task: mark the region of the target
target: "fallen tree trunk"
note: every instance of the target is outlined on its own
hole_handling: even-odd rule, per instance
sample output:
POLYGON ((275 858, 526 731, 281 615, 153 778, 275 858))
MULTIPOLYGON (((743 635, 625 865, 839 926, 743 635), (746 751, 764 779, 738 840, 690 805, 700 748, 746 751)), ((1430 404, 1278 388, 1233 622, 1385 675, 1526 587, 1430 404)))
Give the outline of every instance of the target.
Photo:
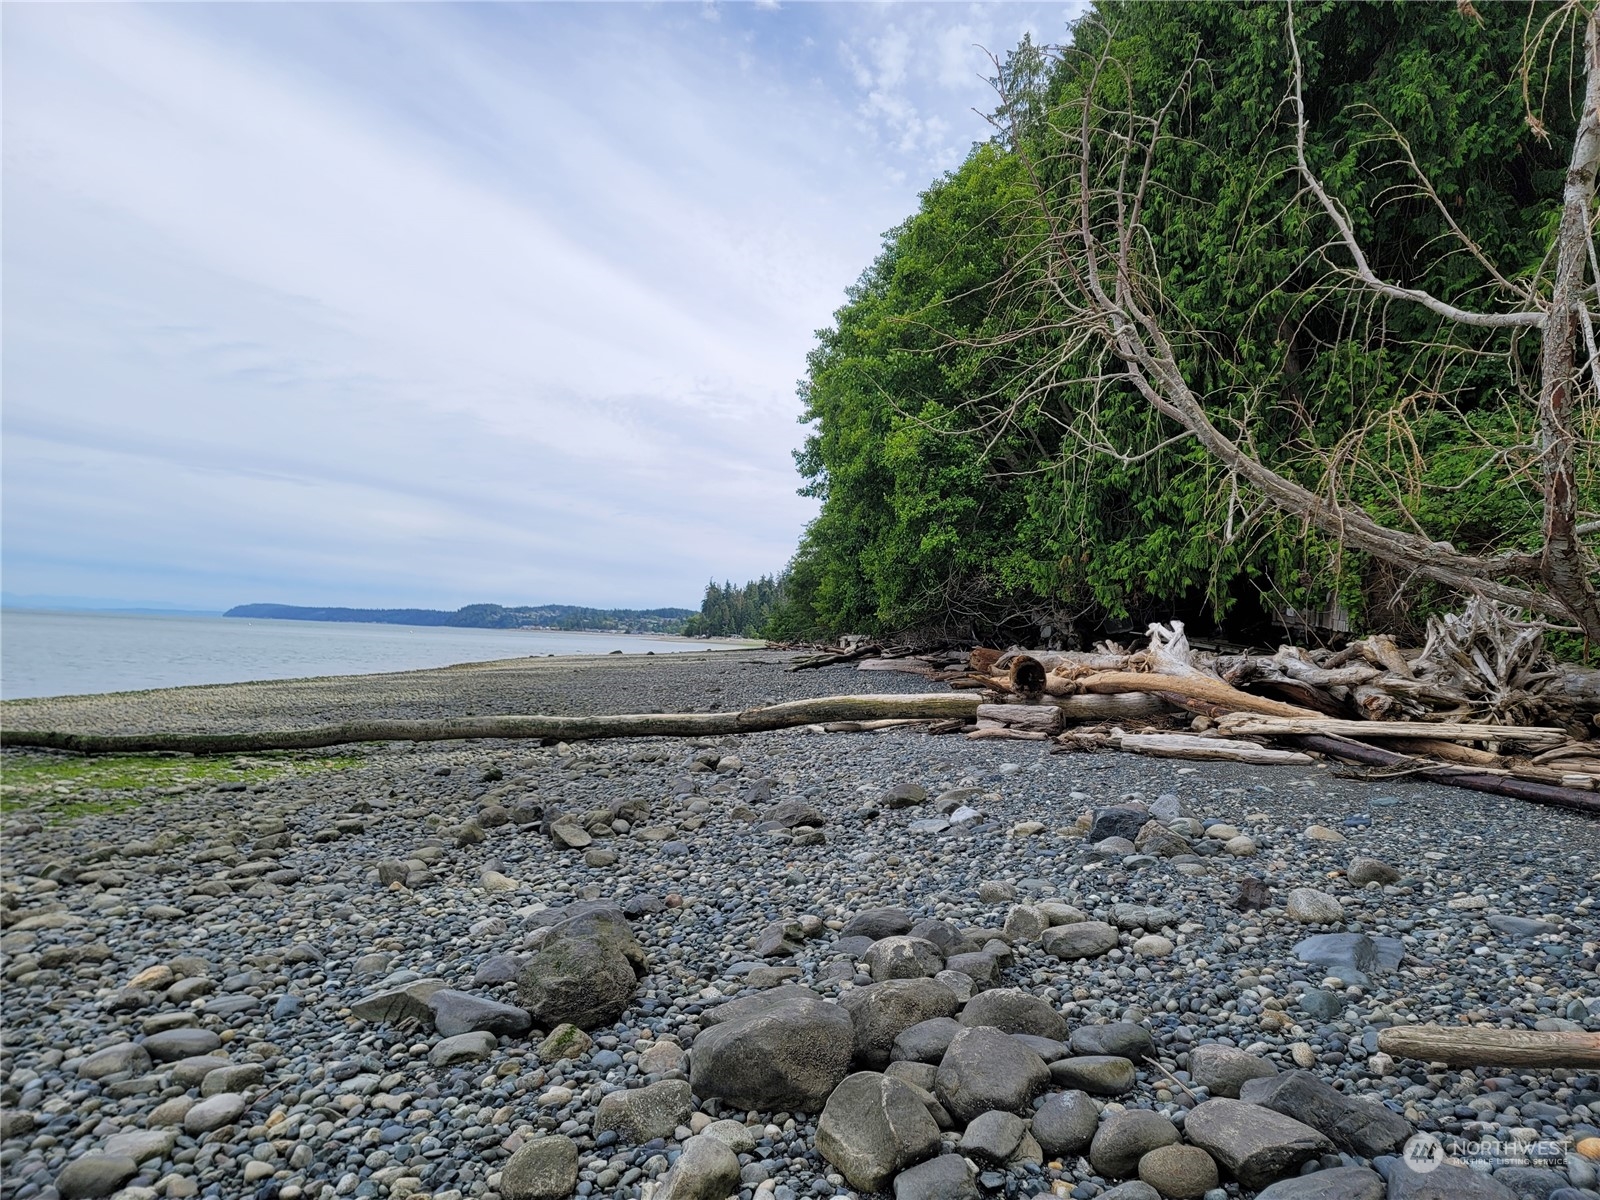
POLYGON ((1271 716, 1322 719, 1321 713, 1242 692, 1217 678, 1197 673, 1183 676, 1133 672, 1100 672, 1081 677, 1074 682, 1081 691, 1099 694, 1142 692, 1158 695, 1181 707, 1189 708, 1195 702, 1232 711, 1260 713, 1271 716))
POLYGON ((1307 750, 1319 752, 1336 759, 1361 765, 1386 768, 1403 772, 1409 777, 1452 786, 1566 808, 1592 815, 1600 815, 1600 797, 1581 790, 1456 767, 1434 765, 1409 756, 1333 735, 1305 734, 1290 736, 1287 740, 1307 750))
POLYGON ((1250 742, 1172 733, 1148 733, 1144 734, 1125 734, 1113 739, 1122 750, 1157 757, 1209 761, 1229 761, 1256 764, 1287 765, 1310 765, 1314 760, 1305 753, 1265 747, 1250 742))
POLYGON ((0 731, 0 746, 54 749, 89 754, 109 754, 165 751, 198 754, 214 754, 323 748, 343 744, 378 741, 432 741, 490 738, 574 741, 624 737, 709 736, 765 731, 802 725, 892 719, 973 718, 979 701, 975 695, 953 693, 917 695, 854 695, 804 699, 730 713, 645 714, 575 717, 531 715, 469 717, 432 720, 370 720, 292 730, 213 734, 196 733, 94 734, 12 729, 0 731))
POLYGON ((1468 742, 1483 741, 1512 741, 1527 745, 1552 746, 1565 744, 1569 738, 1560 728, 1435 722, 1373 721, 1342 720, 1327 718, 1282 718, 1240 713, 1220 719, 1219 729, 1240 735, 1277 736, 1302 733, 1324 733, 1356 738, 1410 738, 1468 742))
POLYGON ((1516 1029, 1426 1026, 1395 1026, 1378 1031, 1379 1049, 1393 1056, 1456 1067, 1481 1066, 1525 1066, 1551 1068, 1600 1068, 1600 1032, 1541 1032, 1516 1029))

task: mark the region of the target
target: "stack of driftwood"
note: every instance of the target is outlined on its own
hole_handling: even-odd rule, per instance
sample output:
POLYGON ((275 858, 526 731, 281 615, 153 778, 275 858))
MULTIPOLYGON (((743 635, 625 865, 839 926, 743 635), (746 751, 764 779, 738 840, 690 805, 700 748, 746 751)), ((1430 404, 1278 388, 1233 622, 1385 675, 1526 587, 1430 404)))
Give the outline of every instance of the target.
POLYGON ((1355 765, 1370 777, 1412 776, 1600 812, 1600 670, 1556 663, 1545 650, 1543 628, 1521 622, 1492 602, 1473 600, 1461 614, 1432 619, 1422 649, 1402 649, 1386 636, 1368 637, 1336 652, 1284 646, 1271 656, 1193 651, 1179 622, 1151 626, 1148 646, 1136 652, 1105 642, 1091 652, 975 649, 959 663, 949 654, 893 656, 876 647, 857 646, 827 661, 859 660, 860 669, 907 670, 982 694, 973 720, 945 720, 933 728, 978 739, 1052 740, 1060 751, 1115 749, 1166 757, 1266 763, 1308 763, 1321 756, 1355 765))

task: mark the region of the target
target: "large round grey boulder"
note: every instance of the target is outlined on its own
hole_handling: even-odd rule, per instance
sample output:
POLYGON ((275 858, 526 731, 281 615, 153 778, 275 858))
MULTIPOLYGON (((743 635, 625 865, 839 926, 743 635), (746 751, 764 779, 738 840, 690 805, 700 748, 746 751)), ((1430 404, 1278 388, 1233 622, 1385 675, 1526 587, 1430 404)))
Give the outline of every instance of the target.
POLYGON ((1069 1091, 1049 1096, 1033 1116, 1032 1134, 1048 1158, 1076 1158, 1088 1150, 1099 1124, 1099 1111, 1093 1100, 1083 1091, 1069 1091))
POLYGON ((913 919, 910 913, 901 907, 890 906, 864 910, 849 919, 839 932, 840 939, 864 935, 875 940, 907 933, 913 925, 913 919))
POLYGON ((877 940, 863 957, 872 979, 876 982, 898 979, 931 978, 945 967, 945 959, 937 946, 930 941, 906 935, 899 935, 877 940))
POLYGON ((719 1099, 738 1108, 760 1111, 817 1111, 849 1072, 854 1045, 851 1014, 842 1007, 815 999, 795 998, 716 1025, 696 1038, 692 1049, 690 1079, 695 1096, 719 1099))
POLYGON ((895 1039, 890 1053, 891 1063, 905 1061, 936 1065, 941 1061, 952 1039, 963 1027, 957 1020, 947 1017, 941 1017, 921 1022, 901 1032, 895 1039))
POLYGON ((928 979, 886 981, 847 991, 839 1002, 853 1020, 855 1057, 861 1066, 877 1069, 887 1066, 895 1039, 911 1026, 940 1017, 954 1017, 961 1005, 955 992, 943 983, 928 979))
POLYGON ((1028 1034, 1060 1042, 1067 1038, 1067 1021, 1046 1000, 1020 989, 1007 988, 986 991, 974 996, 964 1008, 959 1019, 961 1024, 969 1027, 990 1026, 1011 1034, 1028 1034))
POLYGON ((1123 1178, 1134 1175, 1141 1158, 1150 1151, 1180 1141, 1179 1131, 1165 1116, 1149 1110, 1129 1109, 1113 1115, 1100 1125, 1091 1143, 1088 1158, 1096 1172, 1109 1178, 1123 1178))
POLYGON ((555 1135, 539 1138, 519 1148, 501 1169, 500 1192, 504 1200, 561 1200, 571 1194, 576 1185, 578 1172, 578 1149, 570 1138, 555 1135))
POLYGON ((956 1035, 939 1066, 935 1080, 935 1095, 955 1119, 964 1126, 983 1112, 998 1110, 1028 1115, 1032 1100, 1048 1086, 1051 1074, 1041 1058, 1011 1036, 993 1027, 972 1027, 956 1035))
POLYGON ((940 1149, 940 1131, 924 1102, 910 1085, 893 1077, 872 1072, 860 1072, 845 1079, 829 1097, 817 1127, 816 1146, 821 1155, 842 1173, 852 1186, 863 1192, 886 1192, 893 1177, 905 1168, 934 1155, 940 1149))
POLYGON ((654 1200, 725 1200, 740 1189, 740 1163, 734 1152, 720 1139, 702 1134, 691 1138, 684 1145, 681 1155, 654 1193, 654 1200))
POLYGON ((668 1138, 679 1126, 687 1123, 693 1111, 691 1084, 682 1080, 664 1080, 642 1088, 621 1090, 609 1093, 601 1099, 595 1116, 595 1129, 600 1132, 615 1130, 624 1143, 639 1144, 657 1138, 668 1138))
POLYGON ((623 1014, 634 994, 638 972, 644 968, 643 951, 618 909, 589 909, 556 924, 543 942, 524 962, 517 976, 519 1002, 535 1024, 548 1029, 566 1022, 586 1031, 613 1023, 623 1014))
POLYGON ((1104 922, 1085 921, 1053 927, 1044 932, 1041 942, 1046 953, 1068 961, 1100 956, 1115 948, 1119 942, 1119 931, 1113 926, 1104 922))
POLYGON ((1271 1077, 1278 1074, 1278 1068, 1268 1060, 1239 1049, 1208 1042, 1189 1051, 1189 1071, 1195 1082, 1206 1088, 1213 1097, 1238 1098, 1243 1084, 1251 1079, 1271 1077))
POLYGON ((66 1165, 55 1178, 55 1190, 63 1200, 91 1200, 112 1195, 138 1173, 138 1166, 134 1159, 125 1155, 111 1155, 91 1153, 81 1156, 66 1165))
POLYGON ((1215 1098, 1196 1106, 1185 1119, 1185 1133, 1190 1141, 1204 1149, 1247 1188, 1258 1189, 1284 1175, 1292 1173, 1311 1158, 1333 1151, 1333 1143, 1317 1130, 1265 1107, 1227 1098, 1215 1098))
POLYGON ((893 1200, 974 1200, 979 1194, 976 1181, 976 1172, 964 1156, 957 1154, 943 1154, 912 1167, 900 1174, 894 1181, 893 1200))

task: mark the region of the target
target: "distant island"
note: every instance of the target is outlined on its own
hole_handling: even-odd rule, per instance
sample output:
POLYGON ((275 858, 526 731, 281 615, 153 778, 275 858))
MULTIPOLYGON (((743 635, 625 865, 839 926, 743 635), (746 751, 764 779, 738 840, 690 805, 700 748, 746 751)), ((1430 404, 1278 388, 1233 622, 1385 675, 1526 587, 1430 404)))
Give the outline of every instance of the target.
POLYGON ((370 623, 488 629, 537 629, 571 631, 595 631, 669 635, 681 634, 693 610, 680 608, 641 610, 617 609, 606 610, 568 605, 521 606, 509 607, 496 604, 474 604, 452 611, 421 609, 366 609, 342 607, 312 607, 260 603, 237 606, 226 611, 224 617, 264 619, 370 623))

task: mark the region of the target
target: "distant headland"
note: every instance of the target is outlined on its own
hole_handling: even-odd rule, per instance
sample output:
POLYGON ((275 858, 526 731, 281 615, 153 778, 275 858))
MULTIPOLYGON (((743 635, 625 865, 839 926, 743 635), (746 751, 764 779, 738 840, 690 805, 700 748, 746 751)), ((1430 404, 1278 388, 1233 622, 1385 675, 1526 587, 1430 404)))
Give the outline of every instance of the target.
POLYGON ((468 605, 454 611, 409 608, 397 609, 372 609, 341 607, 311 607, 264 603, 239 605, 224 612, 224 617, 500 629, 538 629, 572 631, 599 631, 667 635, 681 634, 693 610, 681 608, 662 608, 646 610, 614 609, 607 610, 567 605, 520 606, 510 607, 490 603, 468 605))

